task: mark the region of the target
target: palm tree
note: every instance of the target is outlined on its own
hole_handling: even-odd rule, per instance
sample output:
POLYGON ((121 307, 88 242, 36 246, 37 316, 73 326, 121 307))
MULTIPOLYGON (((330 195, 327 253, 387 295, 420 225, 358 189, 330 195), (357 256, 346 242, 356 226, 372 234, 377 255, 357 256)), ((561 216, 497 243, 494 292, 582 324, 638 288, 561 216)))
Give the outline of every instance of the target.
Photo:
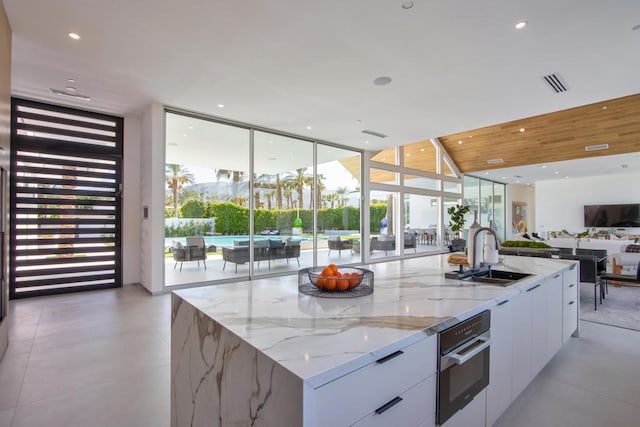
POLYGON ((291 186, 287 185, 283 190, 283 194, 287 202, 287 209, 292 209, 293 202, 292 201, 293 190, 292 190, 291 186))
POLYGON ((308 168, 300 168, 296 170, 295 174, 291 173, 287 176, 286 180, 294 184, 294 188, 295 188, 298 194, 298 207, 303 210, 303 198, 304 186, 307 185, 311 186, 313 182, 313 176, 305 171, 308 168))
POLYGON ((169 188, 172 192, 173 199, 174 217, 178 218, 178 192, 182 189, 185 184, 193 183, 194 179, 193 175, 187 169, 182 167, 182 165, 174 164, 166 164, 166 181, 169 188))
POLYGON ((350 192, 350 190, 346 187, 338 187, 335 192, 335 194, 339 199, 339 207, 344 207, 346 204, 346 197, 350 192))
POLYGON ((219 169, 216 174, 217 179, 223 176, 227 178, 227 179, 232 178, 231 191, 231 198, 234 199, 238 197, 239 188, 239 184, 242 179, 246 179, 245 173, 242 171, 231 170, 223 169, 219 169))
POLYGON ((323 181, 326 177, 322 174, 317 174, 316 183, 316 204, 319 210, 319 207, 320 209, 322 205, 321 203, 323 199, 322 196, 322 191, 326 189, 326 185, 323 181))

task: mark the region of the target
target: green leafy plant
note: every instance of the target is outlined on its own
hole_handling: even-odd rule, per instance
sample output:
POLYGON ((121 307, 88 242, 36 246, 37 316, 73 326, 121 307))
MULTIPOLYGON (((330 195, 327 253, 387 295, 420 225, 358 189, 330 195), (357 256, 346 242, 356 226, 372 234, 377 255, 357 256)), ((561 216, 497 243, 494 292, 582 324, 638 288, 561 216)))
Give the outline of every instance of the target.
POLYGON ((579 247, 580 243, 580 240, 585 237, 589 236, 589 231, 588 229, 580 233, 571 233, 569 232, 565 229, 564 228, 561 232, 577 240, 576 246, 579 247))
POLYGON ((512 247, 535 248, 551 248, 551 246, 543 242, 523 240, 518 240, 514 241, 510 239, 509 241, 505 241, 501 243, 502 247, 512 247))
POLYGON ((469 205, 458 205, 447 208, 447 212, 450 216, 449 224, 450 230, 454 232, 459 236, 463 228, 466 221, 464 217, 465 214, 469 213, 470 209, 471 209, 469 205))

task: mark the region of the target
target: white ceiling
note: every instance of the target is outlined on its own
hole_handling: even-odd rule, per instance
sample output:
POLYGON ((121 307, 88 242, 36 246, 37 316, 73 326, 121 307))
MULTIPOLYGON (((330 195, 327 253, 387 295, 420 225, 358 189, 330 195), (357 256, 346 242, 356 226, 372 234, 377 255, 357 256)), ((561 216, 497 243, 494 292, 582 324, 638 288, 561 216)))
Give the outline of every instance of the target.
POLYGON ((152 101, 363 149, 374 150, 633 94, 640 92, 640 30, 631 30, 640 23, 640 0, 461 0, 457 1, 415 0, 412 9, 402 9, 403 0, 269 0, 224 1, 220 0, 113 0, 109 1, 45 0, 3 0, 13 32, 12 91, 17 95, 122 115, 141 115, 152 101), (64 89, 71 77, 79 93, 92 96, 91 102, 75 101, 51 94, 49 88, 64 89), (565 81, 569 92, 555 95, 544 83, 541 76, 557 72, 565 81), (393 81, 387 86, 374 86, 374 78, 388 75, 393 81), (360 133, 365 128, 389 135, 385 140, 360 133), (526 29, 514 30, 516 20, 528 20, 526 29), (83 37, 76 41, 66 36, 72 30, 83 37))

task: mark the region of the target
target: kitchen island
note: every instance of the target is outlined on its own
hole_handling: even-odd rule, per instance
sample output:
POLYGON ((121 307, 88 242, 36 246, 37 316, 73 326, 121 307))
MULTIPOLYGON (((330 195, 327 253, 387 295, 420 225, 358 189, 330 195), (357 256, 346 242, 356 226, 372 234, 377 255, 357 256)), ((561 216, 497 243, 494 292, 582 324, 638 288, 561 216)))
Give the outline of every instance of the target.
MULTIPOLYGON (((368 416, 381 408, 376 399, 384 403, 388 393, 405 393, 408 404, 415 401, 424 413, 413 419, 416 411, 411 408, 401 412, 410 417, 397 425, 433 425, 435 405, 435 370, 438 332, 465 319, 537 287, 545 281, 575 267, 572 261, 506 256, 502 269, 534 274, 507 287, 471 283, 444 278, 444 272, 455 268, 446 263, 447 254, 369 265, 375 276, 375 290, 371 295, 355 298, 328 299, 299 294, 295 275, 175 291, 172 296, 171 383, 171 426, 200 425, 239 425, 296 426, 351 425, 362 420, 363 425, 374 425, 368 416)), ((578 311, 574 310, 567 317, 566 325, 548 325, 560 329, 560 337, 576 332, 578 311)), ((555 286, 560 292, 558 307, 562 308, 562 279, 555 286)))

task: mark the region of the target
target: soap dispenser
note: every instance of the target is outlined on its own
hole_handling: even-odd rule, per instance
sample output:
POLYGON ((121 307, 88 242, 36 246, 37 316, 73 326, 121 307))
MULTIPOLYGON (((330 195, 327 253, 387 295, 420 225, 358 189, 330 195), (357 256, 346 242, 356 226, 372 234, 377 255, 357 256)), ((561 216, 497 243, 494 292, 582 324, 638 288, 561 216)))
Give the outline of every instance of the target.
POLYGON ((478 267, 480 261, 476 260, 476 264, 474 267, 474 257, 482 256, 483 244, 481 239, 477 238, 476 231, 480 228, 480 224, 478 222, 477 209, 474 213, 474 221, 469 228, 468 232, 467 247, 467 259, 468 263, 471 268, 478 267))

